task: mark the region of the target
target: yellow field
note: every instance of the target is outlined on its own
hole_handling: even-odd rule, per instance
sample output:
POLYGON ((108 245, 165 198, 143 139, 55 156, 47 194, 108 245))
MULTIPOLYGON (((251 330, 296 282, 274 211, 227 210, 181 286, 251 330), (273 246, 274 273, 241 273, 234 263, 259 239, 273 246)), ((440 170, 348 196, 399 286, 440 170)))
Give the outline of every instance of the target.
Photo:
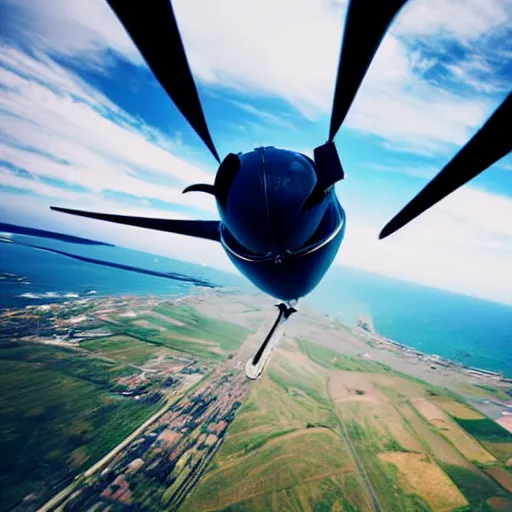
POLYGON ((408 403, 398 405, 400 412, 417 434, 418 438, 423 440, 426 443, 437 460, 447 464, 454 465, 468 469, 472 469, 472 464, 446 439, 431 429, 424 418, 408 403))
POLYGON ((414 406, 431 424, 437 428, 439 432, 456 446, 459 451, 469 460, 475 461, 483 464, 496 462, 496 458, 487 451, 476 441, 470 436, 442 410, 428 400, 420 398, 411 400, 414 406))
POLYGON ((470 420, 477 419, 482 419, 486 417, 479 412, 467 405, 457 402, 450 398, 446 397, 433 397, 428 400, 440 407, 449 414, 454 417, 462 419, 466 419, 470 420))
POLYGON ((354 401, 349 404, 347 403, 339 404, 337 409, 341 418, 345 421, 354 421, 365 428, 367 430, 371 429, 375 434, 373 441, 380 451, 385 452, 390 449, 390 444, 393 444, 394 449, 402 451, 409 451, 419 453, 423 453, 423 449, 421 444, 412 432, 408 428, 400 414, 391 403, 378 401, 372 404, 362 401, 358 402, 354 401))
POLYGON ((400 477, 404 490, 409 490, 418 494, 426 499, 434 511, 450 511, 458 508, 467 505, 467 501, 459 490, 442 470, 425 455, 410 453, 389 452, 378 455, 381 460, 394 464, 399 469, 400 477))

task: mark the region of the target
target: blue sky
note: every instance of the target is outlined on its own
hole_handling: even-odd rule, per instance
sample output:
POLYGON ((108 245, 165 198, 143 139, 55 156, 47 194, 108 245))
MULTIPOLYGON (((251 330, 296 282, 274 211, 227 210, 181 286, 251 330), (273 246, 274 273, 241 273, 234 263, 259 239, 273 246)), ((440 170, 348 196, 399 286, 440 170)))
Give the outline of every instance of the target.
MULTIPOLYGON (((221 248, 209 242, 62 216, 47 209, 50 204, 111 212, 189 218, 218 218, 213 199, 204 194, 180 194, 188 183, 212 182, 217 164, 163 92, 104 0, 4 0, 0 5, 0 176, 0 220, 91 236, 126 246, 234 270, 221 248)), ((336 142, 348 178, 336 187, 348 216, 346 239, 338 255, 338 263, 449 290, 512 304, 512 160, 509 156, 389 239, 377 241, 378 230, 446 163, 509 93, 512 81, 512 2, 508 0, 409 0, 385 38, 336 142)), ((261 0, 257 2, 193 0, 174 0, 175 11, 214 141, 221 156, 265 144, 308 152, 326 140, 346 2, 341 0, 261 0)))

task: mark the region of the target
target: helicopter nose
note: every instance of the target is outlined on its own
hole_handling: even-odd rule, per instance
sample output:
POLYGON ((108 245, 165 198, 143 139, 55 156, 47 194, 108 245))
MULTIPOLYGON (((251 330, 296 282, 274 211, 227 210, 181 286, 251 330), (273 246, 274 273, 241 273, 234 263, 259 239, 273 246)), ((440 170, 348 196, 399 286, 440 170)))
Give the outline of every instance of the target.
POLYGON ((267 147, 258 149, 240 156, 240 167, 231 184, 227 201, 217 203, 222 220, 239 244, 254 254, 263 255, 277 255, 300 248, 311 237, 321 221, 326 205, 321 203, 304 212, 300 211, 302 205, 313 189, 316 182, 314 163, 302 154, 296 152, 267 147))

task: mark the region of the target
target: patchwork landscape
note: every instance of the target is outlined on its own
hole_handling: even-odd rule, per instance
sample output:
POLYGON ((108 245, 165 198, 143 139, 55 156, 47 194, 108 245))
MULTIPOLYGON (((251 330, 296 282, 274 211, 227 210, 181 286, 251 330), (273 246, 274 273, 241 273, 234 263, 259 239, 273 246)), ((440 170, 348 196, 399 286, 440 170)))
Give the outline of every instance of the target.
POLYGON ((374 341, 364 329, 347 327, 332 319, 303 310, 290 323, 261 379, 254 382, 245 379, 244 368, 273 320, 274 310, 268 299, 210 291, 174 301, 139 297, 97 298, 3 312, 0 342, 2 466, 0 481, 2 510, 138 510, 223 511, 276 510, 332 511, 512 511, 512 434, 496 422, 511 410, 511 384, 503 379, 468 374, 374 341))
POLYGON ((203 479, 185 504, 185 510, 228 510, 236 505, 236 510, 401 510, 509 510, 512 505, 512 435, 449 392, 427 384, 373 361, 362 361, 304 341, 289 341, 276 355, 271 367, 259 383, 252 389, 229 431, 226 440, 203 479))

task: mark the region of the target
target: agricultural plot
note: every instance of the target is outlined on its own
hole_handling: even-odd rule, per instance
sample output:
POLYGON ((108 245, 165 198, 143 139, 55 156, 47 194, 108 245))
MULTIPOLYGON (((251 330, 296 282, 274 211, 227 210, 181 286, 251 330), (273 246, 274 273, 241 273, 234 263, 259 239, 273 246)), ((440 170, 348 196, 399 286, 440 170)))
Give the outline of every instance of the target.
POLYGON ((339 431, 339 423, 329 399, 322 368, 316 368, 306 358, 300 367, 291 365, 287 357, 280 357, 277 352, 268 372, 252 389, 229 430, 227 438, 206 474, 184 505, 184 510, 223 510, 233 506, 237 510, 258 510, 274 505, 282 510, 371 510, 371 498, 339 431))
POLYGON ((486 417, 468 405, 454 400, 441 397, 434 397, 429 400, 438 406, 451 416, 456 423, 470 436, 484 447, 489 453, 506 466, 512 468, 512 434, 495 422, 486 417))
POLYGON ((509 479, 512 475, 502 463, 503 459, 486 446, 485 442, 505 445, 502 432, 480 423, 460 424, 465 421, 491 421, 447 392, 373 361, 348 356, 301 340, 294 346, 279 349, 262 379, 254 386, 230 428, 225 442, 202 481, 185 503, 185 510, 258 510, 274 508, 286 510, 364 510, 371 505, 373 492, 382 510, 403 511, 477 511, 506 510, 511 507, 509 479), (361 503, 355 499, 355 490, 366 497, 361 503), (353 458, 347 439, 353 446, 359 461, 353 458))
POLYGON ((413 493, 424 498, 431 510, 453 510, 468 504, 464 496, 448 477, 431 458, 423 454, 417 453, 389 452, 379 455, 380 459, 393 465, 398 469, 399 474, 398 479, 402 489, 406 492, 413 493))
POLYGON ((403 511, 416 510, 422 511, 435 510, 454 510, 466 504, 466 500, 453 483, 444 473, 433 458, 429 456, 420 441, 415 445, 415 451, 407 451, 403 442, 399 442, 400 437, 394 430, 392 425, 388 425, 382 421, 385 407, 374 407, 352 404, 339 412, 347 428, 350 437, 365 467, 383 510, 403 511), (413 473, 419 470, 429 472, 430 481, 417 478, 413 473))
POLYGON ((162 354, 170 354, 170 350, 160 346, 144 342, 132 337, 123 335, 118 335, 105 338, 98 338, 81 342, 80 347, 100 355, 111 358, 119 362, 139 365, 156 356, 162 354))
POLYGON ((501 467, 495 466, 496 467, 491 467, 485 470, 487 474, 491 476, 497 482, 506 490, 510 493, 512 493, 512 472, 509 471, 501 467))
POLYGON ((444 397, 429 397, 430 402, 436 405, 453 417, 464 420, 474 420, 485 419, 485 416, 471 407, 466 404, 456 401, 450 398, 444 397))
POLYGON ((248 335, 248 330, 235 324, 201 315, 194 308, 184 305, 175 306, 163 303, 158 306, 152 311, 144 311, 128 316, 117 315, 111 328, 120 335, 136 339, 152 347, 148 351, 152 350, 165 349, 192 355, 202 359, 222 360, 230 353, 238 348, 248 335))
POLYGON ((470 420, 455 418, 458 424, 467 432, 477 440, 492 453, 503 463, 512 469, 512 434, 495 422, 487 418, 470 420))
MULTIPOLYGON (((436 428, 438 432, 450 441, 468 460, 482 464, 487 464, 496 462, 496 458, 487 451, 462 428, 443 411, 428 400, 423 398, 412 399, 412 404, 431 425, 436 428)), ((467 421, 483 421, 481 420, 460 420, 464 422, 467 421)))
POLYGON ((457 387, 460 392, 464 394, 472 397, 476 397, 484 399, 489 399, 498 400, 506 402, 510 400, 510 396, 502 389, 486 384, 478 384, 461 383, 457 387))
POLYGON ((270 495, 285 490, 296 495, 297 501, 301 499, 299 493, 293 493, 293 488, 315 480, 319 480, 348 473, 353 473, 354 469, 342 444, 336 434, 327 429, 317 427, 287 433, 265 440, 251 448, 246 454, 229 463, 219 464, 218 468, 208 472, 196 494, 194 510, 220 509, 261 496, 270 495), (318 457, 318 453, 324 453, 323 457, 318 457))

